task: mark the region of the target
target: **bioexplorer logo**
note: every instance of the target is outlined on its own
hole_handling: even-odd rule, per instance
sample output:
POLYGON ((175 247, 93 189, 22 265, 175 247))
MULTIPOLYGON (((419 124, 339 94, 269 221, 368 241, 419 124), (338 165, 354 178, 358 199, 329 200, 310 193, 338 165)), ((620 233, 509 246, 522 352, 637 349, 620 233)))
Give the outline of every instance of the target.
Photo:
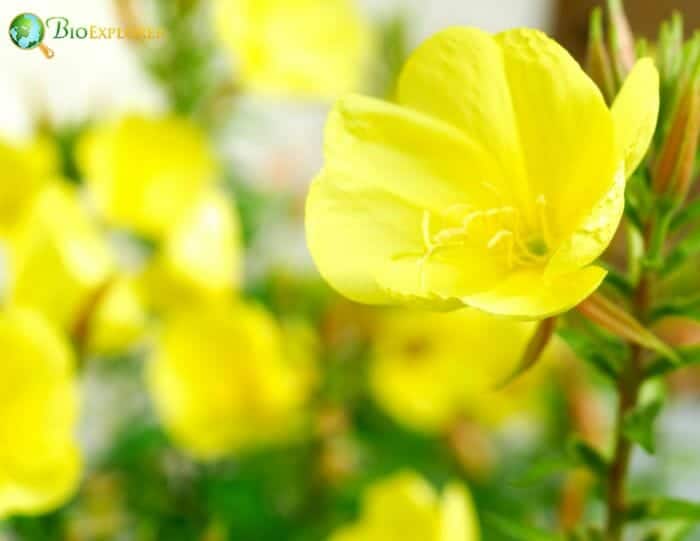
POLYGON ((31 13, 23 13, 16 16, 10 23, 9 34, 12 41, 18 48, 25 50, 39 48, 47 59, 53 58, 55 52, 43 43, 45 37, 57 40, 67 39, 74 40, 97 40, 128 39, 144 40, 161 39, 165 33, 159 28, 144 26, 103 26, 95 24, 83 25, 73 25, 67 17, 53 16, 48 18, 44 21, 36 15, 31 13))
POLYGON ((43 43, 46 31, 43 21, 37 16, 31 13, 22 13, 14 18, 10 24, 9 31, 10 38, 15 45, 21 49, 26 50, 30 50, 39 47, 46 58, 53 58, 54 52, 43 43))

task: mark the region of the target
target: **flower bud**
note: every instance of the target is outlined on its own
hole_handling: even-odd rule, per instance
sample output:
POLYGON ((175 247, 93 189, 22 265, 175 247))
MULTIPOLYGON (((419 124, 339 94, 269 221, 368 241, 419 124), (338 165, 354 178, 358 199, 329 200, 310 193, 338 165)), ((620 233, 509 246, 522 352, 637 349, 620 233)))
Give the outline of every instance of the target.
POLYGON ((654 171, 653 180, 654 189, 657 194, 668 197, 672 202, 682 202, 687 194, 692 180, 700 130, 700 63, 697 58, 700 53, 700 33, 691 42, 686 51, 686 61, 678 82, 678 95, 675 108, 669 119, 669 124, 654 171))
POLYGON ((666 90, 674 87, 683 65, 683 39, 684 25, 682 15, 675 11, 671 19, 662 23, 657 43, 657 66, 659 71, 663 89, 666 90))
POLYGON ((678 358, 676 353, 666 344, 624 309, 597 291, 576 307, 577 311, 589 320, 622 339, 656 352, 675 362, 678 358))
POLYGON ((611 63, 609 54, 604 41, 603 20, 602 8, 598 7, 592 11, 590 22, 589 37, 586 65, 586 70, 591 78, 598 86, 601 90, 608 104, 612 104, 618 91, 611 63))
POLYGON ((608 8, 609 25, 608 32, 609 48, 611 52, 613 69, 619 85, 624 81, 634 65, 637 58, 635 48, 635 41, 624 8, 622 0, 608 0, 607 4, 608 8))

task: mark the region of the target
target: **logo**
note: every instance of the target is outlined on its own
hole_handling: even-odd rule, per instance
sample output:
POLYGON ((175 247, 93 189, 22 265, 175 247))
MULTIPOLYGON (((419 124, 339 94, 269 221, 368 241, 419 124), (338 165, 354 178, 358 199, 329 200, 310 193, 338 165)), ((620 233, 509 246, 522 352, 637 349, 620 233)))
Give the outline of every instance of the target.
POLYGON ((22 13, 14 18, 11 23, 9 29, 9 34, 12 41, 18 48, 25 50, 30 50, 38 47, 47 59, 51 58, 55 55, 53 51, 42 42, 46 34, 44 24, 39 17, 31 13, 22 13))
POLYGON ((73 26, 67 17, 48 17, 45 22, 35 14, 29 13, 23 13, 16 16, 10 24, 9 34, 12 41, 19 49, 28 50, 39 48, 47 59, 53 58, 55 52, 43 43, 44 37, 48 34, 52 39, 89 40, 102 40, 121 39, 144 40, 160 39, 164 35, 163 29, 145 26, 101 26, 96 24, 73 26))

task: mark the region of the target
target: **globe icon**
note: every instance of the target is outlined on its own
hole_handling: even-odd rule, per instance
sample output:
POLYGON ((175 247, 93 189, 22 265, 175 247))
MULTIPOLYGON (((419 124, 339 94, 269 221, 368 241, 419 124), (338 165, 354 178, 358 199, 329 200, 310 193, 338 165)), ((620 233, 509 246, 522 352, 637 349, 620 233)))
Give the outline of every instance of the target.
POLYGON ((14 18, 11 23, 9 29, 9 34, 12 41, 19 48, 25 50, 35 49, 38 46, 47 58, 52 58, 53 52, 49 48, 42 44, 45 33, 45 28, 41 19, 37 16, 31 13, 22 13, 14 18))

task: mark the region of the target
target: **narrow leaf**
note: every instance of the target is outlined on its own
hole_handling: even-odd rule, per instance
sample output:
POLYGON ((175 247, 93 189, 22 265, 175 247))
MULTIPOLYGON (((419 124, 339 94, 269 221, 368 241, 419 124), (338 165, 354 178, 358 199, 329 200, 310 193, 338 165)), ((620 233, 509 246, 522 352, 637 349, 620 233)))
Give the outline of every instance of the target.
POLYGON ((487 513, 485 517, 486 522, 493 528, 499 531, 504 535, 510 536, 515 541, 565 541, 561 535, 545 531, 516 522, 512 519, 499 516, 492 513, 487 513))
POLYGON ((662 497, 639 501, 631 504, 627 513, 628 520, 632 521, 651 520, 679 520, 700 521, 700 503, 678 499, 664 498, 662 497))
POLYGON ((579 438, 575 437, 568 442, 568 451, 573 460, 577 463, 586 467, 601 479, 607 475, 609 467, 608 461, 603 457, 601 453, 579 438))
POLYGON ((620 372, 619 368, 620 364, 624 359, 627 353, 625 346, 617 347, 617 344, 608 340, 599 339, 589 334, 582 330, 570 327, 566 327, 558 330, 557 335, 563 339, 576 355, 579 358, 589 363, 600 373, 612 381, 616 383, 620 372))
POLYGON ((638 444, 650 454, 655 454, 655 421, 662 408, 662 400, 656 400, 648 404, 642 405, 635 408, 626 415, 623 422, 623 432, 626 437, 638 444))
POLYGON ((671 230, 675 231, 688 224, 700 220, 700 199, 696 199, 678 211, 671 223, 671 230))
POLYGON ((690 258, 700 254, 700 231, 694 231, 681 241, 673 250, 666 259, 663 271, 664 275, 669 275, 680 267, 684 262, 690 258))
POLYGON ((671 362, 666 357, 660 356, 653 360, 648 366, 645 372, 645 378, 657 377, 691 365, 696 365, 700 364, 700 347, 694 347, 690 348, 682 348, 678 350, 680 362, 671 362))

